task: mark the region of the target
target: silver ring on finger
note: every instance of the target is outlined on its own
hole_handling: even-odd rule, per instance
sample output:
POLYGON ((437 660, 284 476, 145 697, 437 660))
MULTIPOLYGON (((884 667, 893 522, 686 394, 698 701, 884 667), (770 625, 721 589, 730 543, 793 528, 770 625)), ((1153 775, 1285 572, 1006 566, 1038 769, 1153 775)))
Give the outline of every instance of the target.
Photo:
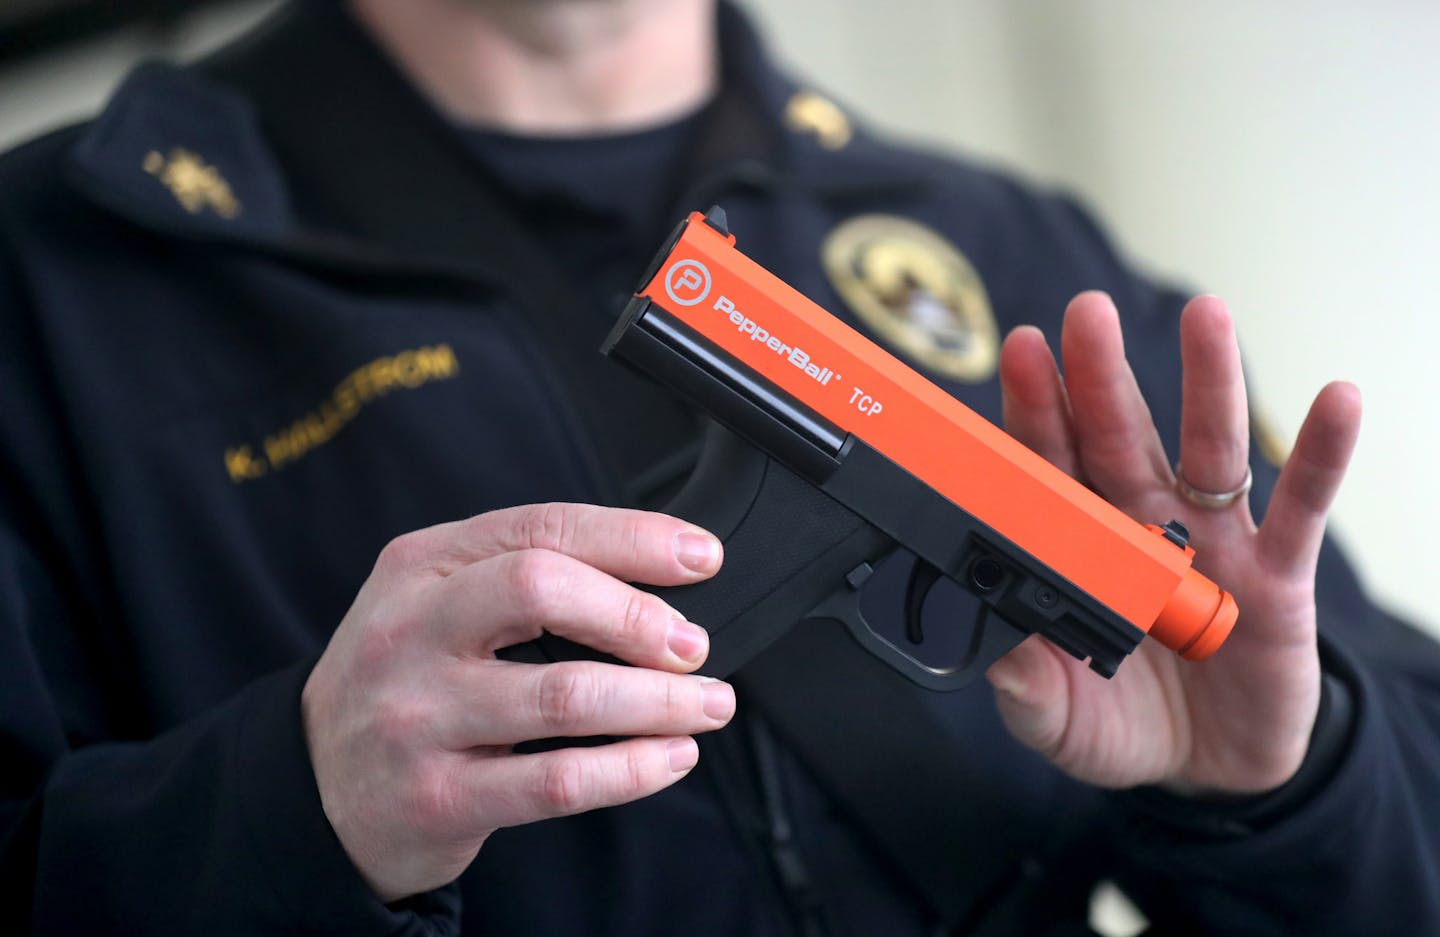
POLYGON ((1219 510, 1227 508, 1246 495, 1251 489, 1253 482, 1253 473, 1248 465, 1243 479, 1239 485, 1230 490, 1222 492, 1211 492, 1197 489, 1188 481, 1183 473, 1181 464, 1177 462, 1174 468, 1175 486, 1177 493, 1185 500, 1199 507, 1210 510, 1219 510))

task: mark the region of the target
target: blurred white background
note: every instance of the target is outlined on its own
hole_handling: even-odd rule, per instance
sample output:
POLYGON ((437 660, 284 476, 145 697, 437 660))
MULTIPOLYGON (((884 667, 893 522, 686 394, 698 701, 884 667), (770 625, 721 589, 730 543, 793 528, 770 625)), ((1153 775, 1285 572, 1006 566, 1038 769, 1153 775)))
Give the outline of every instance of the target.
MULTIPOLYGON (((1440 254, 1440 127, 1430 102, 1440 86, 1440 5, 1411 0, 1381 0, 1362 6, 1337 0, 1219 0, 1201 5, 1180 0, 909 0, 841 5, 829 0, 751 0, 782 58, 875 124, 1004 165, 1036 182, 1073 190, 1099 214, 1124 250, 1150 271, 1225 296, 1236 313, 1261 409, 1286 438, 1293 435, 1315 390, 1332 377, 1354 380, 1365 393, 1367 412, 1359 453, 1336 511, 1336 526, 1377 595, 1409 616, 1437 628, 1440 612, 1429 603, 1430 552, 1420 533, 1440 523, 1440 489, 1430 475, 1440 460, 1440 431, 1430 403, 1440 398, 1440 378, 1430 359, 1440 345, 1440 320, 1427 315, 1430 266, 1440 254)), ((242 2, 189 19, 165 34, 127 32, 0 71, 0 147, 92 111, 132 61, 145 54, 191 56, 258 17, 269 3, 242 2)))

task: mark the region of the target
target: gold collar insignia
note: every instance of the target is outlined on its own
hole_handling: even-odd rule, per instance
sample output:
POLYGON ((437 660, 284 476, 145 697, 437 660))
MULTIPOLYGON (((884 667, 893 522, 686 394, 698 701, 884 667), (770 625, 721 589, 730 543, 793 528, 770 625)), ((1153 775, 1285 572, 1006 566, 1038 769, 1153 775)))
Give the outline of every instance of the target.
POLYGON ((241 211, 241 205, 234 195, 228 183, 215 167, 209 165, 200 157, 188 149, 176 147, 166 157, 157 151, 149 151, 142 164, 144 170, 158 179, 172 194, 184 209, 191 214, 198 214, 208 208, 225 219, 234 219, 241 211))
POLYGON ((831 150, 843 149, 851 140, 853 132, 850 120, 839 106, 829 99, 813 91, 803 90, 795 93, 788 101, 785 111, 785 121, 792 131, 814 135, 822 147, 831 150))

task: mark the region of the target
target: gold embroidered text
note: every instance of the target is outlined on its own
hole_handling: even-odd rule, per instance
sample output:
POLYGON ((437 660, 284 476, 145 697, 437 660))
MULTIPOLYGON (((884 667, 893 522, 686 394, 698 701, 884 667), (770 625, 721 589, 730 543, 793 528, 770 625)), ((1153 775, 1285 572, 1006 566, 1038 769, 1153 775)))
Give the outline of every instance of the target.
POLYGON ((379 358, 361 366, 344 378, 318 407, 263 440, 261 446, 241 445, 229 448, 224 453, 225 468, 232 482, 239 483, 257 478, 297 460, 327 442, 367 404, 397 389, 414 389, 432 381, 453 378, 460 370, 454 350, 447 343, 400 352, 393 356, 379 358))

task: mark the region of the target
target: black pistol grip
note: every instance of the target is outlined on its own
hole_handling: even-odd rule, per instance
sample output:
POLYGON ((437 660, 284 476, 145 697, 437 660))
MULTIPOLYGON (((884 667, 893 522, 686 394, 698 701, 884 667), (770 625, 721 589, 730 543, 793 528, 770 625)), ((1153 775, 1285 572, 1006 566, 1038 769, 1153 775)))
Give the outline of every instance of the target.
POLYGON ((722 568, 713 578, 693 585, 649 589, 710 634, 712 650, 699 672, 718 677, 728 676, 783 634, 829 596, 846 588, 846 575, 862 563, 873 562, 894 548, 888 537, 792 471, 716 424, 709 431, 701 457, 686 486, 662 510, 706 528, 720 538, 726 551, 722 568))
MULTIPOLYGON (((677 495, 660 510, 699 525, 716 535, 724 545, 724 562, 716 576, 696 584, 674 587, 640 585, 710 633, 711 651, 698 673, 723 678, 733 673, 836 593, 849 589, 846 576, 862 564, 875 562, 895 548, 893 540, 812 484, 718 424, 711 424, 695 470, 677 495)), ((538 639, 500 652, 507 659, 536 663, 575 659, 615 659, 547 632, 538 639)))

